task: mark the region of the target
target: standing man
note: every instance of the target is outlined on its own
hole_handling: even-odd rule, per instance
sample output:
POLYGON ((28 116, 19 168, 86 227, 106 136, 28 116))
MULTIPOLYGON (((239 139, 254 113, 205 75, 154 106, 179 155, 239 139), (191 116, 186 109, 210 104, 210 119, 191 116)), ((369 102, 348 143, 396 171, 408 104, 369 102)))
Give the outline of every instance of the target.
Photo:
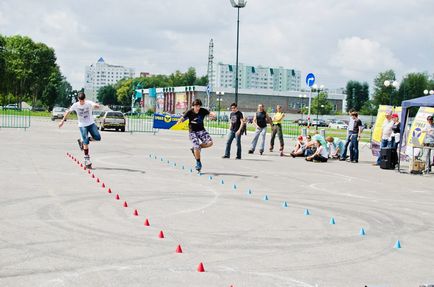
POLYGON ((78 96, 79 101, 73 104, 70 108, 65 114, 58 126, 61 128, 66 120, 68 115, 73 111, 75 111, 77 115, 78 119, 78 124, 80 131, 81 135, 81 139, 77 139, 80 149, 84 151, 84 162, 87 168, 92 168, 92 164, 90 160, 89 149, 89 145, 90 141, 100 141, 101 137, 92 115, 92 108, 99 108, 99 105, 91 101, 85 99, 85 93, 80 92, 78 96), (87 135, 90 134, 90 136, 87 135))
POLYGON ((266 112, 263 104, 258 104, 258 108, 253 120, 253 123, 256 128, 253 140, 252 139, 251 147, 248 153, 253 154, 255 150, 258 140, 259 136, 261 136, 261 140, 262 140, 259 152, 262 155, 264 151, 265 145, 265 141, 267 125, 267 122, 270 122, 269 117, 266 112))
POLYGON ((186 112, 179 120, 178 122, 182 122, 188 119, 189 121, 189 137, 191 141, 193 146, 191 150, 196 160, 196 165, 195 169, 200 172, 202 167, 201 158, 201 148, 210 148, 213 144, 212 139, 209 134, 204 127, 204 120, 207 115, 215 116, 215 114, 210 112, 206 109, 202 108, 202 103, 200 99, 195 99, 192 104, 192 108, 186 112))
POLYGON ((345 161, 348 156, 347 157, 347 152, 349 145, 351 141, 352 132, 354 127, 354 121, 352 115, 353 111, 354 112, 356 111, 352 108, 351 108, 348 113, 350 117, 347 129, 347 135, 344 148, 342 155, 342 157, 338 160, 345 161))
POLYGON ((353 125, 353 129, 351 137, 351 142, 349 147, 350 151, 350 161, 353 163, 358 163, 359 153, 358 144, 361 138, 361 134, 363 130, 363 127, 362 122, 358 117, 358 113, 353 111, 352 116, 354 124, 353 125))
POLYGON ((221 158, 230 158, 230 154, 231 146, 233 139, 236 138, 237 148, 237 152, 236 159, 241 159, 241 137, 243 129, 245 125, 245 119, 243 118, 243 114, 238 110, 237 105, 236 103, 232 103, 230 107, 231 108, 230 121, 231 123, 229 131, 228 138, 226 145, 225 153, 223 157, 221 158))
POLYGON ((276 105, 276 112, 272 119, 272 131, 270 143, 270 147, 269 151, 272 152, 274 147, 274 144, 276 133, 278 134, 280 145, 280 156, 283 156, 284 142, 282 130, 282 121, 285 116, 280 105, 276 105))
POLYGON ((380 165, 381 161, 381 149, 385 147, 391 147, 392 141, 391 143, 391 138, 393 130, 392 131, 393 126, 392 115, 391 111, 386 111, 385 115, 386 119, 384 122, 382 126, 382 138, 381 143, 380 150, 376 163, 373 165, 380 165))
MULTIPOLYGON (((422 128, 422 133, 426 133, 424 140, 424 146, 434 147, 434 128, 433 115, 431 115, 427 117, 427 123, 423 129, 422 128)), ((431 149, 427 149, 426 162, 426 171, 429 172, 431 171, 431 166, 433 162, 431 160, 431 149)))

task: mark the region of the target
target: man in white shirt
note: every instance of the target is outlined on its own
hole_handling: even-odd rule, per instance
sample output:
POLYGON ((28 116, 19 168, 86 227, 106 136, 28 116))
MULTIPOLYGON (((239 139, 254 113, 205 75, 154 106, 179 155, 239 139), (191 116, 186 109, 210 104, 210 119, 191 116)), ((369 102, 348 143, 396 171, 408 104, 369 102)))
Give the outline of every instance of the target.
POLYGON ((382 127, 382 137, 380 149, 380 153, 377 159, 376 164, 376 165, 380 165, 381 161, 381 149, 387 147, 391 147, 391 139, 393 124, 394 124, 392 120, 392 113, 388 110, 385 115, 386 119, 383 124, 382 127))
POLYGON ((99 105, 91 101, 85 100, 85 93, 81 92, 78 97, 79 101, 73 104, 70 108, 65 114, 62 120, 59 124, 59 128, 63 127, 64 122, 69 114, 74 110, 77 114, 78 120, 78 124, 82 138, 78 140, 79 145, 80 149, 84 151, 84 155, 85 165, 89 168, 91 168, 91 163, 89 153, 89 141, 100 141, 101 137, 92 115, 92 108, 99 108, 99 105))

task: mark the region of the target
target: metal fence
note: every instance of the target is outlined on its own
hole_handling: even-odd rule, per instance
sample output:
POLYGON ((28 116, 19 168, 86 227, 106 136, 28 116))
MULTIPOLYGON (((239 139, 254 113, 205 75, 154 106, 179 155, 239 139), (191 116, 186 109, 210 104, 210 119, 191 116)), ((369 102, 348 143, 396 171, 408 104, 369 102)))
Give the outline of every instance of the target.
POLYGON ((214 135, 218 135, 223 136, 227 134, 228 132, 229 127, 229 123, 228 121, 214 120, 206 120, 205 123, 205 127, 209 134, 214 135))
POLYGON ((6 109, 2 107, 0 107, 0 128, 21 128, 25 129, 30 128, 31 121, 30 118, 30 110, 28 109, 6 109))
POLYGON ((127 116, 127 131, 132 133, 135 132, 145 132, 152 133, 154 134, 158 132, 158 129, 154 129, 153 126, 153 115, 140 114, 137 114, 133 115, 127 116))

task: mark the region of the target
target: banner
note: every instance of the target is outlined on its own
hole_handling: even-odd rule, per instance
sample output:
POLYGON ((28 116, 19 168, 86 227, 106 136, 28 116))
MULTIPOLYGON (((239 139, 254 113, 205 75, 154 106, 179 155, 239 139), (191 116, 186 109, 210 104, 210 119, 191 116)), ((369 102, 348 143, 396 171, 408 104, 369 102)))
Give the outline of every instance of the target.
POLYGON ((378 156, 380 151, 382 136, 382 130, 383 124, 386 119, 385 114, 386 116, 386 112, 397 113, 399 116, 401 113, 402 107, 394 107, 386 105, 380 105, 378 111, 374 127, 373 128, 372 138, 371 145, 371 151, 373 156, 378 156))
POLYGON ((430 107, 420 107, 414 119, 410 129, 408 135, 406 142, 406 154, 412 156, 412 147, 422 145, 426 134, 421 132, 424 127, 426 126, 427 122, 426 118, 434 113, 434 108, 430 107))
POLYGON ((188 107, 187 99, 187 95, 184 93, 176 93, 176 100, 175 109, 179 109, 184 110, 188 107))
POLYGON ((180 115, 174 115, 168 114, 156 113, 154 114, 153 127, 155 129, 160 129, 181 130, 188 130, 188 120, 185 121, 181 123, 177 123, 178 121, 182 116, 180 115))

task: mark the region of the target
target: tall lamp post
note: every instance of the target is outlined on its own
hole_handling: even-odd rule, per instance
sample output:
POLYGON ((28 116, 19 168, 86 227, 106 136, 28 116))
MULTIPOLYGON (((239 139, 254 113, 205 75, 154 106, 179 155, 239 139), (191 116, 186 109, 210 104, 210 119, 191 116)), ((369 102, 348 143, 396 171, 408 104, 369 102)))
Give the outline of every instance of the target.
MULTIPOLYGON (((324 85, 320 85, 314 84, 311 88, 317 92, 317 109, 316 126, 316 130, 318 130, 319 118, 319 113, 320 103, 319 98, 320 92, 324 90, 324 85)), ((324 107, 324 105, 320 105, 323 107, 324 107)))
MULTIPOLYGON (((384 83, 384 85, 386 88, 392 85, 392 87, 397 88, 398 88, 399 84, 396 80, 385 80, 384 83)), ((388 105, 392 106, 392 92, 390 92, 390 104, 388 105)))
POLYGON ((224 96, 224 92, 216 91, 217 98, 216 101, 218 101, 218 108, 217 123, 219 127, 220 115, 221 105, 222 97, 224 96))
POLYGON ((244 8, 246 5, 247 1, 245 0, 230 0, 231 4, 234 8, 237 8, 237 36, 236 55, 236 66, 235 73, 236 71, 235 84, 235 103, 238 104, 238 68, 239 48, 239 22, 240 8, 244 8))

